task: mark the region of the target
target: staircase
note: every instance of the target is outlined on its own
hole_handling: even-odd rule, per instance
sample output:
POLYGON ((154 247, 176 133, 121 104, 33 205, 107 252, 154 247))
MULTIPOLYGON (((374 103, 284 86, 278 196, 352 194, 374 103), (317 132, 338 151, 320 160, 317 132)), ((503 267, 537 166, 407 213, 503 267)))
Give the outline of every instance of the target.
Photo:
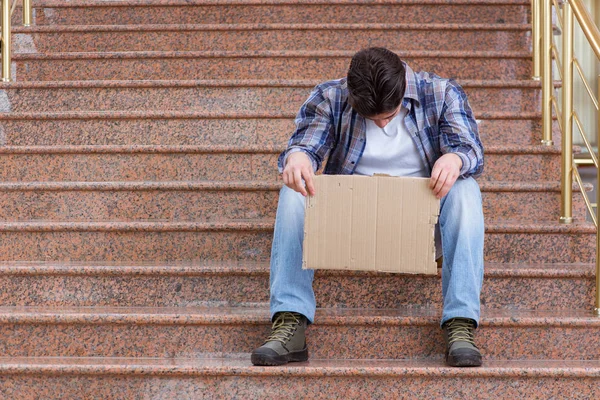
POLYGON ((575 225, 559 225, 560 148, 541 146, 540 83, 531 80, 529 2, 525 0, 267 0, 162 0, 108 1, 36 0, 32 27, 14 27, 14 82, 0 84, 0 301, 0 398, 14 399, 55 398, 142 399, 283 399, 516 398, 600 398, 600 319, 593 317, 595 230, 585 219, 585 205, 577 192, 574 202, 575 225), (486 173, 480 178, 486 219, 485 272, 482 319, 477 338, 485 358, 482 369, 445 368, 441 330, 441 283, 438 277, 331 271, 318 271, 315 283, 318 304, 317 323, 308 330, 311 362, 275 368, 251 367, 248 354, 268 335, 268 260, 279 187, 276 160, 293 130, 293 117, 313 86, 326 79, 344 77, 350 57, 359 48, 378 44, 396 51, 414 68, 456 78, 466 89, 477 118, 486 152, 486 173))

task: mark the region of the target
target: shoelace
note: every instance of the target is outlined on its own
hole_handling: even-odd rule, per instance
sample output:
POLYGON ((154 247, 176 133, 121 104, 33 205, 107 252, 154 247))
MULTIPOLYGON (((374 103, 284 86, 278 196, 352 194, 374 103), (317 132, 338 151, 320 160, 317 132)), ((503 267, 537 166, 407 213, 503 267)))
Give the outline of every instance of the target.
POLYGON ((455 319, 448 323, 448 330, 449 344, 459 341, 465 341, 471 344, 475 345, 473 331, 473 326, 471 322, 464 320, 455 319))
POLYGON ((282 344, 286 344, 295 331, 295 327, 301 322, 297 314, 289 312, 283 312, 278 314, 276 319, 273 324, 272 331, 271 335, 267 338, 266 342, 273 341, 278 341, 282 343, 282 344))

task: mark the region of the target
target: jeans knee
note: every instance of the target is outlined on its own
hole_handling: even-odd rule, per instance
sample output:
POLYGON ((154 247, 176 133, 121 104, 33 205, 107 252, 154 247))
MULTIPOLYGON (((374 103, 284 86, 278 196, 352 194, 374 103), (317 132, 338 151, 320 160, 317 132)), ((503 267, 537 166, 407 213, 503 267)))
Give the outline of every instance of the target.
POLYGON ((284 185, 280 191, 278 208, 277 213, 277 218, 293 218, 291 219, 301 218, 303 221, 304 216, 305 202, 305 198, 299 193, 284 185))
POLYGON ((441 214, 451 216, 452 219, 459 220, 464 218, 471 221, 475 219, 483 218, 482 205, 482 199, 480 189, 476 180, 472 178, 458 179, 446 197, 441 201, 441 214))

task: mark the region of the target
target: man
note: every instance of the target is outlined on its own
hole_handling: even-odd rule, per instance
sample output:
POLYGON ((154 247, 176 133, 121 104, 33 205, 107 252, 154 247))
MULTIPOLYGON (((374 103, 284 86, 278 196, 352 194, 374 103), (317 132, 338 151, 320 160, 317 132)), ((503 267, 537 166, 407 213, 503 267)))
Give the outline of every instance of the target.
POLYGON ((302 269, 302 251, 305 196, 315 194, 313 175, 328 155, 324 174, 354 174, 371 175, 381 173, 397 176, 431 177, 430 188, 441 201, 439 225, 443 255, 442 279, 443 311, 441 324, 446 342, 446 362, 452 366, 481 366, 481 354, 474 342, 474 331, 478 325, 480 313, 480 294, 483 277, 483 247, 484 227, 480 189, 474 178, 483 172, 483 150, 476 123, 464 92, 456 82, 423 72, 415 73, 394 52, 381 48, 370 48, 357 52, 351 60, 347 78, 326 82, 317 86, 301 108, 296 119, 296 128, 287 148, 279 157, 279 168, 285 184, 280 193, 271 257, 270 301, 273 326, 271 334, 262 346, 253 351, 250 359, 254 365, 280 365, 293 361, 306 361, 308 357, 305 335, 306 325, 313 323, 316 305, 312 284, 314 271, 302 269))

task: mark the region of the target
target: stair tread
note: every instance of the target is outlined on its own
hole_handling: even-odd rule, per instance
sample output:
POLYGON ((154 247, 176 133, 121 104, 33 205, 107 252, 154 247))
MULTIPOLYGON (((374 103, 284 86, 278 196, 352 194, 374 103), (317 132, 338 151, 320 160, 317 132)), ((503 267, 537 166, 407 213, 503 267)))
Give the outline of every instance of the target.
MULTIPOLYGON (((351 58, 355 53, 354 51, 336 50, 273 50, 251 51, 209 51, 128 51, 106 52, 64 52, 42 53, 13 53, 13 61, 26 60, 45 60, 64 59, 68 60, 85 59, 142 59, 187 58, 214 58, 218 57, 235 58, 247 58, 292 57, 296 58, 327 57, 334 57, 351 58)), ((509 58, 519 58, 526 59, 531 57, 531 53, 527 51, 449 51, 427 50, 407 50, 403 51, 392 50, 401 57, 442 58, 496 58, 500 59, 509 58)))
POLYGON ((96 32, 120 32, 173 31, 240 31, 263 30, 384 30, 455 30, 466 31, 470 30, 495 31, 527 31, 531 29, 531 24, 502 24, 452 23, 428 23, 424 24, 406 23, 316 23, 285 24, 273 23, 247 24, 175 24, 138 24, 116 25, 64 25, 16 26, 12 28, 13 33, 58 33, 81 32, 91 33, 96 32))
MULTIPOLYGON (((35 120, 56 119, 103 119, 107 118, 120 119, 132 119, 136 118, 151 119, 238 119, 294 119, 297 115, 293 113, 267 111, 261 112, 250 111, 228 112, 180 111, 167 110, 155 111, 123 111, 117 110, 105 111, 91 110, 89 111, 36 112, 0 112, 0 120, 37 119, 35 120)), ((497 112, 487 111, 475 111, 475 117, 479 120, 490 120, 494 119, 507 120, 529 120, 541 118, 541 113, 537 112, 528 112, 506 111, 497 112)))
POLYGON ((257 367, 251 365, 248 354, 232 353, 234 354, 221 354, 220 358, 215 357, 175 358, 75 357, 0 357, 0 371, 4 373, 50 373, 57 372, 72 374, 91 374, 95 375, 108 374, 179 375, 197 375, 290 376, 335 376, 362 375, 366 376, 423 375, 445 377, 503 377, 516 376, 539 377, 600 377, 600 360, 484 360, 484 365, 479 368, 455 368, 447 367, 442 360, 431 359, 417 360, 365 360, 337 359, 327 360, 311 359, 307 362, 290 364, 279 367, 257 367))
MULTIPOLYGON (((188 80, 90 80, 68 81, 24 81, 0 82, 0 89, 47 88, 121 88, 188 87, 291 87, 302 87, 311 88, 322 82, 322 80, 281 80, 247 79, 236 80, 228 79, 188 80)), ((473 87, 484 88, 528 88, 541 89, 541 82, 533 80, 482 80, 456 79, 465 88, 473 87)))
MULTIPOLYGON (((107 262, 32 261, 28 262, 20 261, 0 261, 0 276, 15 275, 27 275, 31 276, 46 275, 72 275, 95 276, 110 275, 121 276, 164 275, 171 276, 180 275, 189 276, 210 274, 235 275, 269 275, 269 265, 268 261, 207 260, 195 262, 107 262)), ((591 278, 595 276, 595 265, 590 263, 571 264, 565 263, 544 264, 528 263, 509 263, 485 262, 485 277, 536 277, 559 278, 563 277, 580 278, 591 278)), ((321 270, 316 273, 320 276, 333 275, 366 276, 390 276, 386 273, 366 271, 321 270)))
MULTIPOLYGON (((274 218, 262 218, 226 219, 220 219, 201 221, 146 220, 126 221, 113 220, 105 221, 8 221, 0 222, 0 232, 19 231, 51 232, 58 231, 137 231, 141 232, 158 231, 198 231, 215 230, 220 231, 251 230, 268 231, 273 229, 274 223, 274 218)), ((486 233, 529 233, 596 234, 594 223, 585 221, 577 221, 571 224, 562 224, 557 221, 527 221, 501 220, 486 223, 486 233)))
MULTIPOLYGON (((280 153, 286 149, 286 145, 213 145, 210 144, 206 145, 70 145, 48 146, 0 146, 0 154, 14 153, 25 154, 68 153, 264 153, 280 153)), ((525 145, 496 144, 485 146, 485 154, 561 154, 561 150, 560 146, 525 145)), ((574 150, 578 150, 579 146, 574 146, 574 150)))
MULTIPOLYGON (((160 324, 267 324, 270 318, 268 304, 261 305, 237 307, 220 306, 152 307, 112 307, 108 306, 80 307, 69 306, 53 307, 29 306, 0 307, 0 323, 135 323, 160 324)), ((416 325, 438 324, 441 313, 440 307, 417 306, 388 309, 318 308, 316 317, 320 325, 416 325)), ((480 321, 482 326, 544 326, 565 327, 586 326, 600 327, 600 319, 593 315, 592 310, 526 310, 490 309, 482 308, 480 321)))
MULTIPOLYGON (((200 181, 102 181, 95 182, 81 181, 56 181, 0 182, 0 191, 32 191, 43 190, 52 191, 87 190, 92 191, 115 190, 235 190, 240 191, 261 190, 278 191, 283 185, 281 181, 257 180, 223 181, 200 180, 200 181)), ((561 186, 560 182, 548 181, 518 181, 514 182, 498 181, 482 181, 478 183, 483 192, 560 192, 561 186)), ((594 185, 585 184, 587 192, 592 189, 594 185)), ((574 184, 574 189, 578 191, 578 186, 574 184)))
MULTIPOLYGON (((67 0, 41 0, 35 3, 34 7, 108 7, 123 6, 128 7, 137 6, 156 6, 179 5, 185 6, 218 5, 226 6, 231 5, 230 1, 222 0, 218 1, 212 0, 108 0, 94 0, 78 3, 67 0)), ((529 0, 413 0, 408 4, 419 5, 425 5, 429 4, 438 5, 446 4, 455 5, 529 5, 529 0)), ((350 0, 332 0, 328 1, 318 0, 249 0, 236 0, 235 4, 244 5, 297 5, 320 4, 330 4, 335 5, 346 4, 353 5, 357 3, 350 0)), ((362 0, 360 4, 369 5, 394 4, 398 1, 387 0, 362 0)))

